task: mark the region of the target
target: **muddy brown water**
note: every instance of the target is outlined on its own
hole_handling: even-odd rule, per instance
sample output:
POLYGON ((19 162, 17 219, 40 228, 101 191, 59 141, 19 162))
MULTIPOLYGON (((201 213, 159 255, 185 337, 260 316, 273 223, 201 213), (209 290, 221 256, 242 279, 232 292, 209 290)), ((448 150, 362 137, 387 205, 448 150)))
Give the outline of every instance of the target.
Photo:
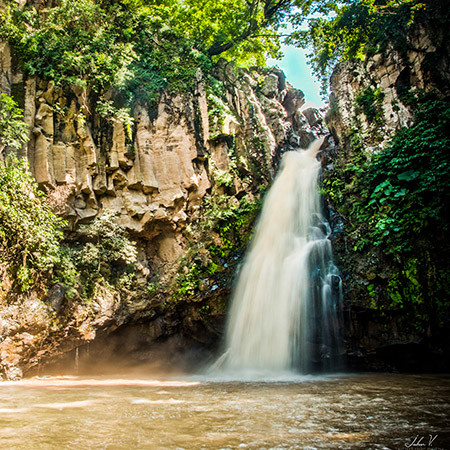
POLYGON ((243 448, 254 449, 395 449, 450 448, 450 376, 438 375, 361 374, 317 377, 298 377, 260 382, 209 379, 200 377, 169 378, 165 379, 54 377, 0 383, 0 448, 11 449, 227 449, 243 448))

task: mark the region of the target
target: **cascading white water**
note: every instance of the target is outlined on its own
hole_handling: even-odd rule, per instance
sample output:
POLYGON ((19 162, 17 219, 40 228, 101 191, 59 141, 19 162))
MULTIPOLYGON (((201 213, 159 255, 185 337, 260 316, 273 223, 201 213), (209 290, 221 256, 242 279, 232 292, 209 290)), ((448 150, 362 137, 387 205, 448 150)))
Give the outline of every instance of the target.
POLYGON ((328 237, 331 228, 321 213, 317 182, 320 164, 315 157, 323 140, 317 140, 307 150, 291 151, 284 154, 279 172, 265 199, 254 237, 240 272, 232 301, 226 335, 226 351, 217 364, 223 368, 233 370, 282 371, 297 369, 304 372, 331 367, 334 357, 338 354, 339 326, 340 279, 337 270, 332 261, 331 243, 328 237))

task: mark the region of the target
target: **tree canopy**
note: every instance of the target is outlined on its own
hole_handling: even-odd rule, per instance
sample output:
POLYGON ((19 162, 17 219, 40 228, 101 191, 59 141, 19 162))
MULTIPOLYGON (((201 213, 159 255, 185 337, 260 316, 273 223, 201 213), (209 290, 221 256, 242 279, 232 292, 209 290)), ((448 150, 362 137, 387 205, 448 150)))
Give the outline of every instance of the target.
POLYGON ((368 55, 383 51, 388 43, 401 51, 407 47, 408 29, 419 20, 432 16, 443 21, 448 20, 448 6, 444 0, 344 0, 340 2, 332 2, 319 0, 311 3, 307 16, 299 12, 295 12, 290 18, 294 25, 294 32, 286 38, 287 43, 305 48, 310 50, 309 57, 313 70, 326 86, 332 71, 337 63, 344 60, 363 59, 368 55))
POLYGON ((37 9, 27 3, 24 7, 19 7, 16 2, 9 0, 0 17, 0 38, 9 39, 14 46, 24 66, 29 72, 62 84, 78 85, 100 94, 113 86, 128 97, 152 99, 168 87, 189 87, 198 69, 207 72, 216 57, 225 57, 242 66, 264 65, 266 56, 279 57, 281 41, 311 50, 310 61, 316 74, 324 80, 329 76, 333 65, 344 59, 361 58, 389 40, 401 44, 408 28, 421 13, 441 8, 445 12, 444 0, 344 0, 337 2, 325 0, 59 0, 50 8, 37 9), (288 23, 293 31, 285 34, 288 23))
POLYGON ((66 83, 89 87, 98 93, 114 85, 128 84, 132 86, 150 84, 155 88, 192 78, 192 71, 198 68, 205 69, 211 57, 219 55, 238 60, 240 64, 264 64, 264 54, 276 55, 279 49, 279 38, 277 30, 295 2, 279 0, 252 1, 238 0, 185 0, 125 0, 120 2, 104 0, 61 0, 50 8, 37 10, 33 6, 18 7, 16 2, 7 2, 7 8, 1 14, 0 37, 9 39, 17 50, 25 67, 30 73, 54 80, 58 84, 66 83))

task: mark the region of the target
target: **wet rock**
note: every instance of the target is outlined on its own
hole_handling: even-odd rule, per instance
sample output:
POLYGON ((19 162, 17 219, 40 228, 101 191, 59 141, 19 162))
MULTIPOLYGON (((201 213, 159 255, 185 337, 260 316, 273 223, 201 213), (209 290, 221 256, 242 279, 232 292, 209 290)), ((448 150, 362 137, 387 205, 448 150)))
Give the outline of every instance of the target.
POLYGON ((283 101, 283 106, 287 113, 288 117, 292 117, 305 103, 305 98, 303 92, 299 90, 295 89, 289 89, 286 94, 283 101))
POLYGON ((308 122, 311 127, 317 126, 323 119, 323 117, 317 108, 308 108, 304 110, 303 109, 302 113, 306 118, 308 122))
POLYGON ((61 283, 55 283, 50 289, 48 293, 47 301, 49 302, 51 306, 56 312, 60 311, 63 305, 65 297, 65 289, 63 284, 61 283))

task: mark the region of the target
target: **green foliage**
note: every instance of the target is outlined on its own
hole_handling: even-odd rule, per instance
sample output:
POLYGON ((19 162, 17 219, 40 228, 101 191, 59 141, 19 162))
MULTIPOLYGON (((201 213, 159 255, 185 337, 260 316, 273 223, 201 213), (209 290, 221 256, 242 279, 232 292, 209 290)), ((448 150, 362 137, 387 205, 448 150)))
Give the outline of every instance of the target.
POLYGON ((0 30, 1 36, 9 38, 17 51, 27 71, 47 79, 54 80, 57 85, 65 84, 84 88, 89 87, 98 93, 119 82, 132 58, 132 46, 123 39, 122 31, 115 28, 115 24, 100 3, 90 0, 63 0, 54 7, 39 12, 33 7, 18 8, 11 2, 3 15, 3 25, 0 30))
POLYGON ((426 254, 421 254, 405 259, 397 273, 393 274, 388 283, 387 289, 388 299, 384 308, 395 309, 401 309, 412 317, 411 324, 414 328, 416 332, 424 332, 431 326, 444 322, 450 311, 450 306, 447 301, 446 294, 450 285, 450 274, 446 268, 440 270, 436 270, 435 263, 430 255, 426 254))
POLYGON ((422 99, 418 104, 415 116, 415 124, 398 132, 385 150, 371 156, 367 155, 361 145, 356 131, 351 135, 352 157, 345 164, 337 167, 337 172, 324 180, 324 190, 336 204, 342 206, 344 214, 352 215, 355 224, 364 224, 368 230, 367 238, 358 244, 358 249, 366 244, 383 245, 389 253, 408 252, 412 250, 411 238, 421 234, 426 234, 428 229, 440 224, 445 232, 448 227, 447 221, 449 193, 447 188, 449 180, 449 158, 448 154, 450 121, 450 107, 446 101, 432 99, 422 99), (352 208, 348 209, 348 203, 352 203, 352 208), (347 201, 352 196, 351 202, 347 201))
POLYGON ((137 9, 133 12, 133 30, 131 39, 136 56, 128 67, 129 74, 121 88, 122 95, 129 101, 137 99, 149 102, 155 102, 163 90, 188 91, 192 89, 201 72, 209 73, 212 63, 204 48, 197 46, 192 38, 186 34, 181 22, 176 21, 176 2, 151 4, 137 9))
POLYGON ((389 43, 402 52, 407 48, 407 32, 420 18, 429 16, 440 17, 443 22, 448 15, 448 5, 442 0, 392 0, 388 1, 366 0, 344 0, 340 2, 318 1, 309 2, 309 20, 305 15, 305 11, 296 12, 291 20, 298 28, 287 38, 287 42, 311 50, 309 56, 314 72, 321 79, 325 94, 329 77, 336 64, 343 60, 364 59, 366 55, 382 51, 389 43), (299 27, 306 19, 309 24, 305 27, 299 27))
POLYGON ((227 171, 219 170, 221 169, 216 169, 214 173, 214 178, 217 185, 218 187, 223 186, 229 188, 233 186, 233 178, 232 174, 227 171))
MULTIPOLYGON (((447 101, 428 96, 416 96, 416 107, 414 123, 411 127, 399 130, 386 148, 377 154, 369 155, 364 152, 356 131, 352 137, 352 153, 350 159, 346 158, 346 163, 337 164, 334 172, 328 174, 324 181, 324 189, 328 194, 347 220, 347 228, 354 247, 360 258, 376 249, 380 258, 384 258, 384 264, 399 268, 387 280, 385 308, 404 308, 413 314, 416 326, 420 328, 433 313, 448 311, 450 305, 443 302, 450 287, 450 276, 446 262, 449 249, 445 238, 449 231, 448 221, 450 198, 449 184, 450 180, 450 106, 447 101)), ((368 285, 369 296, 373 296, 374 288, 368 285)))
POLYGON ((13 158, 10 158, 0 164, 0 244, 1 264, 7 266, 10 273, 17 278, 20 288, 25 291, 30 287, 33 281, 41 280, 59 262, 59 243, 63 235, 61 230, 65 223, 53 213, 44 200, 30 172, 26 161, 13 158))
POLYGON ((368 221, 371 232, 369 238, 377 245, 385 244, 389 252, 408 252, 412 250, 411 237, 426 233, 439 226, 447 233, 448 227, 447 218, 450 195, 448 190, 450 163, 448 151, 450 144, 450 107, 447 102, 439 100, 425 100, 416 111, 415 123, 412 127, 403 129, 398 132, 389 146, 381 153, 374 156, 367 169, 366 175, 359 183, 364 200, 361 204, 358 212, 362 221, 368 221))
POLYGON ((77 86, 103 94, 113 85, 120 93, 119 98, 123 101, 137 100, 154 102, 164 89, 190 89, 198 76, 198 69, 206 73, 211 69, 213 60, 219 55, 233 61, 241 66, 265 65, 265 56, 279 57, 280 38, 288 21, 294 30, 285 42, 311 49, 310 57, 315 73, 326 79, 337 62, 364 56, 394 42, 397 48, 405 48, 407 30, 416 19, 427 14, 432 14, 445 20, 449 12, 443 0, 391 0, 387 2, 372 0, 346 0, 337 3, 326 0, 262 0, 256 1, 234 0, 167 0, 128 0, 120 2, 101 0, 62 0, 50 8, 38 10, 31 6, 19 7, 16 2, 9 0, 4 11, 0 13, 0 37, 11 42, 28 72, 63 85, 77 86))
POLYGON ((178 288, 174 295, 174 299, 179 299, 193 296, 199 292, 200 283, 205 276, 205 272, 207 272, 207 269, 203 267, 199 267, 199 263, 193 263, 189 268, 188 272, 184 274, 179 274, 176 280, 178 288))
POLYGON ((221 87, 221 83, 216 80, 215 79, 215 83, 210 83, 207 90, 208 112, 210 138, 214 139, 220 135, 223 131, 223 127, 225 119, 226 114, 230 112, 224 102, 221 98, 222 91, 221 87))
POLYGON ((230 198, 226 196, 216 196, 205 200, 202 209, 204 218, 202 222, 204 237, 199 241, 191 242, 187 257, 180 262, 180 272, 177 277, 174 299, 179 299, 189 297, 196 298, 204 290, 209 288, 205 283, 214 279, 218 286, 229 288, 230 275, 223 278, 221 274, 227 272, 229 264, 238 260, 238 255, 242 254, 250 239, 253 224, 261 204, 259 200, 249 201, 245 198, 241 199, 238 205, 231 206, 226 204, 230 198), (188 268, 184 273, 183 268, 188 268))
POLYGON ((416 306, 424 303, 424 297, 419 278, 419 267, 420 261, 416 258, 409 258, 406 262, 402 270, 392 276, 392 277, 389 281, 387 290, 391 301, 390 307, 404 308, 404 299, 408 299, 410 303, 416 306))
POLYGON ((161 286, 160 283, 154 282, 148 282, 145 288, 145 293, 150 296, 154 296, 159 290, 161 286))
POLYGON ((116 108, 113 101, 111 100, 100 99, 97 103, 96 110, 99 116, 113 122, 119 122, 123 124, 127 134, 127 136, 131 141, 132 137, 132 127, 134 120, 131 116, 129 108, 116 108))
MULTIPOLYGON (((190 88, 199 69, 207 70, 208 58, 194 47, 194 43, 181 31, 170 27, 173 20, 171 14, 172 6, 163 4, 153 5, 144 5, 139 2, 128 1, 117 4, 93 0, 63 0, 53 7, 38 11, 30 5, 20 10, 12 1, 2 16, 1 37, 9 39, 17 52, 27 72, 54 81, 56 85, 76 87, 102 95, 112 86, 119 92, 117 98, 128 103, 136 99, 155 102, 164 89, 190 88)), ((103 102, 98 110, 103 114, 112 112, 111 107, 103 102)), ((114 106, 120 111, 125 112, 122 108, 114 106)))
POLYGON ((64 284, 69 291, 69 295, 74 295, 77 290, 85 298, 90 298, 93 294, 98 283, 107 283, 118 289, 131 289, 134 278, 134 264, 137 260, 137 252, 135 244, 129 240, 124 229, 116 221, 117 213, 112 211, 106 211, 89 224, 79 226, 79 242, 71 243, 70 247, 65 245, 60 249, 61 262, 56 274, 56 279, 64 284))
POLYGON ((222 210, 220 214, 217 217, 216 222, 213 227, 219 234, 223 243, 223 246, 216 249, 222 254, 226 250, 232 250, 235 245, 243 246, 247 245, 251 235, 251 227, 261 206, 261 201, 248 201, 244 196, 238 206, 222 210))
POLYGON ((2 146, 8 146, 18 150, 24 143, 28 141, 28 128, 27 124, 23 122, 23 111, 19 109, 17 103, 10 97, 1 92, 0 97, 0 151, 2 146))
POLYGON ((362 91, 356 98, 356 102, 358 106, 362 109, 367 118, 369 123, 374 123, 381 124, 383 120, 383 113, 382 106, 384 97, 384 93, 382 92, 381 88, 375 88, 369 87, 362 91))
POLYGON ((88 225, 81 225, 78 232, 89 240, 83 249, 80 255, 80 261, 91 269, 99 268, 102 263, 107 264, 131 264, 136 262, 137 257, 136 248, 129 240, 123 228, 116 223, 117 212, 107 210, 88 225))
POLYGON ((54 81, 56 85, 74 87, 103 96, 110 88, 114 87, 118 104, 113 106, 120 111, 125 101, 129 107, 134 100, 156 102, 163 90, 190 90, 198 78, 199 72, 208 73, 212 66, 212 56, 222 54, 229 59, 247 66, 255 63, 264 64, 264 54, 276 55, 279 48, 279 39, 275 30, 281 23, 280 8, 289 9, 291 1, 281 6, 269 0, 249 3, 243 0, 203 0, 200 5, 197 1, 166 0, 162 1, 144 0, 128 0, 121 2, 111 2, 103 0, 61 0, 49 8, 37 9, 32 5, 18 6, 16 2, 9 0, 0 14, 0 37, 11 43, 27 72, 45 79, 54 81))
POLYGON ((64 227, 66 223, 52 212, 29 171, 27 161, 19 159, 9 158, 0 164, 0 271, 7 270, 21 291, 26 291, 35 286, 43 286, 51 282, 60 281, 66 287, 68 296, 80 295, 85 298, 91 298, 98 283, 107 283, 118 289, 130 289, 134 280, 134 264, 138 258, 135 244, 129 240, 124 229, 116 223, 114 212, 106 211, 90 224, 80 226, 78 241, 69 246, 62 243, 64 227))

